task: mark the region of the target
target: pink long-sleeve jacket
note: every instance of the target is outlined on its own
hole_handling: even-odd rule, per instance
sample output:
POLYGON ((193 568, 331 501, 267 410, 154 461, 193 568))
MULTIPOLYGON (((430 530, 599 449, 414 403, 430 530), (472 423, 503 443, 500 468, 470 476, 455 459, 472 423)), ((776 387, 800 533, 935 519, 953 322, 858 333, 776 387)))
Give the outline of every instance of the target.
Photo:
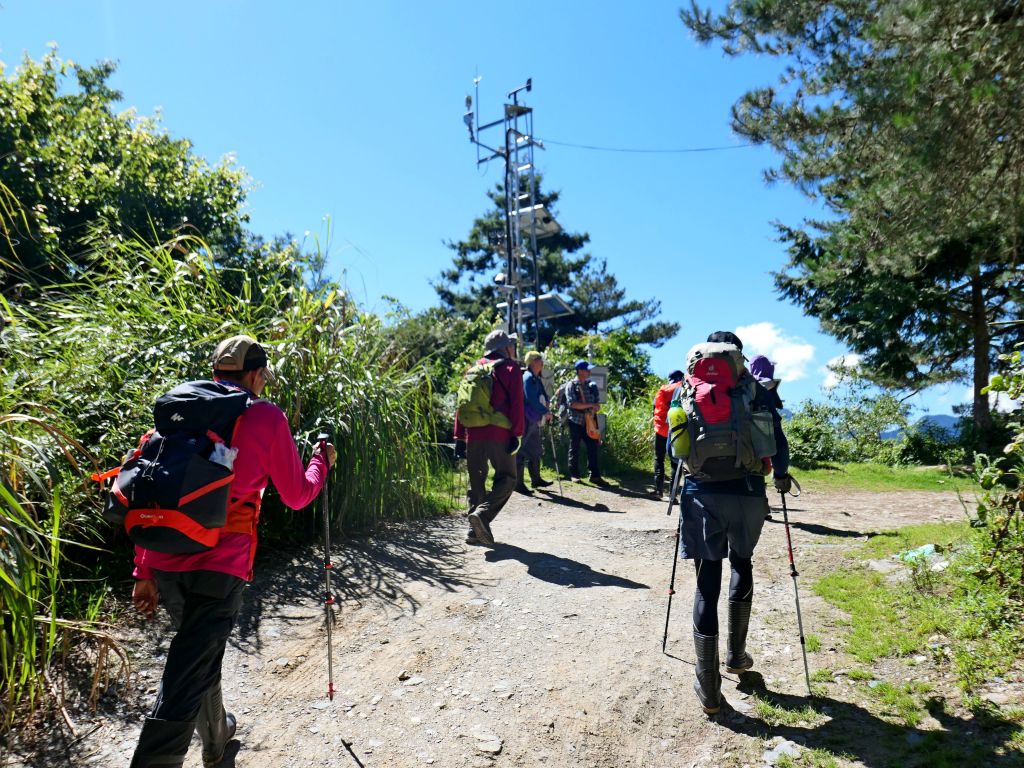
POLYGON ((153 570, 177 572, 200 570, 224 572, 249 581, 252 577, 252 564, 256 549, 256 532, 262 495, 269 482, 273 483, 285 505, 296 510, 308 505, 318 494, 327 476, 328 465, 325 455, 315 455, 304 470, 285 413, 278 407, 266 400, 256 400, 240 418, 233 442, 238 451, 234 464, 235 477, 231 485, 231 504, 228 521, 214 549, 196 554, 170 554, 157 552, 136 546, 134 576, 139 579, 153 578, 153 570))

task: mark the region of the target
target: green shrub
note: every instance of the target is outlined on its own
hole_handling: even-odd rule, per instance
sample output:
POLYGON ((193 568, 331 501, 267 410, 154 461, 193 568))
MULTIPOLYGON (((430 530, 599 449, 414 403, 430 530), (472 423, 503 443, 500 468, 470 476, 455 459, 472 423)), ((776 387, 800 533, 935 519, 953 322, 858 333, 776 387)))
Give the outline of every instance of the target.
MULTIPOLYGON (((89 576, 101 594, 105 574, 126 574, 130 551, 122 535, 100 520, 101 489, 86 479, 87 456, 102 468, 116 466, 152 422, 151 406, 156 397, 183 380, 209 377, 209 356, 219 338, 245 332, 265 343, 279 378, 265 395, 283 408, 305 457, 313 445, 308 437, 327 425, 333 426, 339 458, 330 476, 331 521, 336 529, 365 529, 384 519, 416 518, 444 510, 447 472, 437 455, 430 372, 390 342, 379 318, 361 312, 335 285, 307 285, 309 261, 293 251, 261 253, 252 270, 225 272, 213 264, 202 241, 182 237, 158 248, 132 242, 105 248, 96 254, 102 280, 81 272, 73 284, 50 287, 30 300, 4 302, 0 341, 0 512, 0 609, 11 618, 0 625, 0 708, 9 722, 18 707, 32 704, 41 688, 37 681, 51 660, 48 650, 90 601, 62 585, 71 578, 89 576), (114 551, 116 557, 98 557, 91 545, 114 551), (19 556, 8 559, 13 541, 19 556), (34 630, 38 643, 25 640, 34 630)), ((309 539, 314 533, 309 513, 286 510, 271 490, 265 498, 262 542, 309 539)))
POLYGON ((649 471, 653 464, 653 439, 654 433, 652 421, 653 405, 653 392, 649 399, 638 399, 629 404, 622 400, 610 401, 604 408, 607 418, 606 438, 603 446, 605 462, 608 466, 644 471, 649 471))

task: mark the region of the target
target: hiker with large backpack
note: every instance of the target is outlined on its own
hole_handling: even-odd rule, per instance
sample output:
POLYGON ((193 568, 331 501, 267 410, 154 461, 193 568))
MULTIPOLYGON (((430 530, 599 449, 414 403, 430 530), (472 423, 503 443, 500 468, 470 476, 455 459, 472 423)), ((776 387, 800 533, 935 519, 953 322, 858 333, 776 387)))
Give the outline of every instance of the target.
POLYGON ((669 421, 675 431, 682 422, 685 426, 670 441, 675 456, 682 460, 686 476, 682 491, 680 525, 680 556, 694 561, 697 579, 693 608, 693 633, 696 656, 694 688, 705 714, 717 714, 721 705, 721 676, 719 668, 719 625, 717 607, 721 586, 723 561, 728 555, 731 573, 728 597, 728 628, 726 670, 737 674, 751 669, 755 662, 745 648, 753 595, 753 553, 760 537, 768 507, 765 478, 772 474, 776 488, 786 493, 791 485, 788 447, 775 401, 745 368, 741 341, 733 332, 712 332, 707 343, 694 346, 688 354, 686 375, 670 410, 669 421))
POLYGON ((469 483, 469 529, 466 544, 494 547, 495 542, 490 525, 513 493, 517 479, 516 455, 519 451, 524 430, 524 391, 522 375, 515 351, 516 337, 499 329, 488 334, 484 343, 485 355, 467 370, 459 386, 456 397, 455 440, 465 440, 469 483), (495 474, 490 492, 485 488, 490 465, 494 467, 495 474))
POLYGON ((525 355, 524 362, 527 368, 523 373, 524 405, 524 417, 525 425, 522 446, 517 455, 517 479, 516 492, 528 495, 532 494, 532 490, 525 485, 525 477, 528 469, 532 488, 537 489, 551 486, 554 482, 544 480, 540 472, 540 464, 543 451, 541 432, 543 425, 552 421, 552 414, 548 407, 548 396, 541 377, 545 359, 540 352, 532 350, 525 355))
MULTIPOLYGON (((664 490, 664 481, 665 463, 669 433, 668 414, 671 402, 683 379, 683 373, 678 370, 674 370, 668 374, 668 382, 659 388, 654 400, 652 422, 654 429, 654 496, 659 499, 663 498, 664 490)), ((671 463, 674 469, 676 463, 674 458, 671 463)))
POLYGON ((213 356, 213 381, 187 382, 158 399, 154 409, 156 424, 116 475, 105 515, 121 521, 136 544, 133 599, 136 609, 151 618, 161 599, 175 626, 154 708, 143 726, 130 768, 180 768, 195 730, 200 735, 205 768, 219 765, 237 726, 234 715, 225 712, 221 691, 221 668, 225 647, 240 608, 244 586, 251 579, 257 539, 256 531, 264 489, 272 480, 285 506, 300 510, 316 498, 335 459, 335 447, 325 442, 316 448, 308 466, 303 467, 284 411, 259 396, 274 378, 264 348, 249 336, 236 336, 219 343, 213 356))
POLYGON ((580 360, 575 363, 576 378, 564 385, 562 390, 567 407, 569 435, 568 464, 568 473, 571 480, 580 481, 578 452, 580 443, 584 444, 587 454, 587 463, 590 482, 600 486, 608 485, 601 475, 599 464, 599 455, 600 435, 597 431, 596 415, 600 409, 598 388, 596 384, 590 380, 590 372, 593 367, 587 360, 580 360))

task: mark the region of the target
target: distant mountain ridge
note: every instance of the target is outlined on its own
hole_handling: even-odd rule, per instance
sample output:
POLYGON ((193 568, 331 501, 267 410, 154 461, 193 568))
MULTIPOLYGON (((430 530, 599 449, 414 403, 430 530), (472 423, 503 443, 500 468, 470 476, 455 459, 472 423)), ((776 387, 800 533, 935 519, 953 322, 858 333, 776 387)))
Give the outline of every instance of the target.
MULTIPOLYGON (((955 436, 959 433, 959 427, 960 417, 949 414, 925 414, 910 426, 919 430, 928 428, 943 429, 955 436)), ((880 436, 884 439, 897 439, 903 435, 903 429, 894 429, 883 432, 880 436)))

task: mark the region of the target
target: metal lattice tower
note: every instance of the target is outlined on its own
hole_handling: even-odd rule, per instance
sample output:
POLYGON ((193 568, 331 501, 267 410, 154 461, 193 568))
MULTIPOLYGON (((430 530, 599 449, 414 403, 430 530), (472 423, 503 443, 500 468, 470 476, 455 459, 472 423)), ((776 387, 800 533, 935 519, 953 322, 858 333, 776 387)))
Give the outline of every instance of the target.
MULTIPOLYGON (((505 223, 504 241, 506 260, 506 271, 495 279, 506 296, 507 332, 520 334, 527 323, 532 323, 535 346, 539 339, 539 321, 538 222, 543 207, 537 204, 534 146, 544 147, 533 136, 533 109, 520 103, 520 93, 532 91, 532 78, 524 84, 508 93, 502 119, 481 125, 472 110, 473 100, 467 97, 464 119, 470 133, 470 139, 477 147, 477 166, 501 157, 504 161, 505 223), (480 140, 481 132, 502 126, 504 137, 503 146, 491 147, 480 140), (533 294, 531 317, 524 316, 524 299, 533 294)), ((474 79, 478 103, 480 77, 474 79)))

